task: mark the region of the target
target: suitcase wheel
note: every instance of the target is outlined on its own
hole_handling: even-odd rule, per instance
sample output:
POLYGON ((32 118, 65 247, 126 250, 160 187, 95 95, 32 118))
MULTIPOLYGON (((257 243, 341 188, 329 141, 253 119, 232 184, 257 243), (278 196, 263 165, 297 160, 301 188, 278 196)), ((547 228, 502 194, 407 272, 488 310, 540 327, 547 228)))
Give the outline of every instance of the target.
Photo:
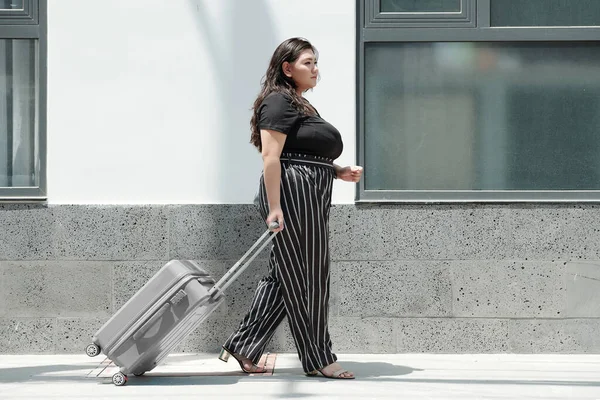
POLYGON ((100 347, 95 344, 91 344, 86 347, 86 354, 90 357, 94 357, 100 354, 100 347))
POLYGON ((112 376, 112 382, 117 386, 123 386, 127 383, 128 379, 127 376, 120 372, 116 373, 112 376))

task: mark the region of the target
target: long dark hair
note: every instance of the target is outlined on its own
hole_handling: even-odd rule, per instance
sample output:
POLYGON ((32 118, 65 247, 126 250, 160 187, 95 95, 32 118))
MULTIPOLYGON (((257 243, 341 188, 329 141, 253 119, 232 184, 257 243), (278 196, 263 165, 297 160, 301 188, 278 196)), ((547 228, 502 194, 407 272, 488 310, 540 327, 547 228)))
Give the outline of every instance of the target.
POLYGON ((282 63, 287 62, 292 63, 296 61, 302 52, 306 50, 312 50, 316 58, 318 58, 318 53, 315 47, 307 40, 303 38, 290 38, 281 43, 274 52, 271 59, 266 73, 261 82, 261 90, 253 106, 253 115, 250 122, 251 128, 251 136, 250 143, 254 145, 261 152, 262 148, 260 133, 258 126, 259 115, 258 114, 260 105, 267 96, 274 92, 278 92, 288 96, 293 106, 300 112, 304 114, 310 115, 314 114, 314 110, 309 106, 307 101, 296 93, 296 85, 292 78, 287 77, 283 72, 282 67, 282 63))

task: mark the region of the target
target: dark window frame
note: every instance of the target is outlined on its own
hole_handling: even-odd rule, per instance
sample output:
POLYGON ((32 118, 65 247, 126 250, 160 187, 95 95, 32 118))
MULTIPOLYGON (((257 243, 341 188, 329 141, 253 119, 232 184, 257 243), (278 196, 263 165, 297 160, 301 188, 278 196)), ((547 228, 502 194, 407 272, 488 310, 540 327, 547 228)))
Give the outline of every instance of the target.
POLYGON ((409 13, 395 12, 382 12, 380 4, 380 0, 366 0, 365 15, 365 27, 370 28, 385 27, 383 28, 422 27, 475 27, 475 5, 473 0, 460 0, 461 3, 460 12, 413 12, 409 13))
POLYGON ((0 9, 0 25, 39 25, 39 0, 24 0, 23 9, 0 9))
MULTIPOLYGON (((365 156, 364 152, 366 140, 365 111, 365 44, 373 42, 483 42, 536 41, 544 42, 555 41, 597 41, 600 36, 600 27, 490 27, 490 0, 463 0, 475 16, 472 27, 467 27, 456 24, 441 16, 434 22, 412 23, 399 26, 372 23, 374 12, 379 6, 379 0, 357 0, 357 29, 356 54, 357 58, 356 91, 356 143, 357 159, 360 165, 365 165, 365 156)), ((366 190, 364 178, 357 186, 355 202, 360 203, 464 203, 497 202, 509 203, 520 202, 600 202, 600 190, 557 191, 511 190, 466 190, 437 191, 421 190, 366 190)))
POLYGON ((38 186, 16 187, 0 187, 0 202, 47 202, 47 181, 46 162, 47 144, 46 140, 47 118, 47 0, 25 0, 23 10, 0 10, 0 39, 36 39, 36 46, 38 62, 37 100, 38 113, 37 130, 37 152, 35 161, 38 186))

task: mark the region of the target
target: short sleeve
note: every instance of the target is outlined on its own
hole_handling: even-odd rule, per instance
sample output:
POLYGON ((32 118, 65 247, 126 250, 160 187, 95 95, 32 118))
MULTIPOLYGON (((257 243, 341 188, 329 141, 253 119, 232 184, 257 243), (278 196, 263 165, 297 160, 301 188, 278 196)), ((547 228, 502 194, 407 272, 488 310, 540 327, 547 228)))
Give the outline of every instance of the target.
POLYGON ((258 125, 259 129, 268 129, 281 132, 287 135, 291 133, 297 123, 299 116, 298 110, 294 109, 289 99, 284 95, 280 93, 273 93, 265 98, 261 104, 259 110, 259 121, 258 125))

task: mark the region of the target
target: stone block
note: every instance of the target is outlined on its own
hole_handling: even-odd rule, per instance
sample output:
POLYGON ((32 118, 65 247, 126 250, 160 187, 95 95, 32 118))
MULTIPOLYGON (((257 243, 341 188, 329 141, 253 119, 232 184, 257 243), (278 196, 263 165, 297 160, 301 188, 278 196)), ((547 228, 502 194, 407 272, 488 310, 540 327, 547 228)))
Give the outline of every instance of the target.
POLYGON ((397 352, 402 353, 506 353, 509 349, 508 321, 497 319, 414 318, 396 319, 395 329, 397 337, 397 352))
POLYGON ((6 315, 12 317, 52 317, 61 316, 65 317, 88 316, 102 317, 111 315, 111 268, 110 264, 95 262, 51 261, 46 262, 20 261, 22 262, 3 262, 4 299, 6 315))
POLYGON ((0 204, 0 260, 38 260, 53 259, 57 257, 56 228, 56 219, 52 208, 30 205, 20 205, 0 204))
POLYGON ((157 206, 61 206, 54 209, 57 222, 58 248, 60 259, 80 260, 161 260, 166 258, 168 253, 167 222, 167 212, 165 207, 157 206))
POLYGON ((513 253, 510 258, 521 259, 558 260, 596 260, 600 258, 600 231, 596 228, 600 223, 600 215, 597 205, 588 204, 582 205, 557 205, 553 204, 543 205, 536 204, 507 206, 507 212, 511 217, 509 228, 514 235, 513 253))
POLYGON ((450 315, 452 302, 450 281, 446 263, 439 261, 428 262, 424 261, 358 261, 356 262, 335 262, 332 266, 332 311, 338 310, 337 315, 348 317, 390 317, 413 316, 443 316, 450 315))
MULTIPOLYGON (((561 219, 559 219, 562 229, 562 234, 553 242, 556 244, 564 243, 565 250, 561 255, 561 259, 566 260, 591 260, 596 261, 600 260, 600 228, 600 207, 596 204, 586 204, 582 205, 576 205, 564 206, 568 212, 561 212, 561 219)), ((555 247, 560 247, 555 245, 552 249, 556 255, 555 247)))
POLYGON ((396 213, 394 207, 376 206, 333 205, 331 210, 330 217, 330 256, 332 260, 383 260, 395 258, 396 251, 395 247, 397 242, 394 229, 389 222, 396 213))
POLYGON ((0 354, 55 354, 55 340, 56 318, 42 318, 38 319, 32 318, 5 318, 0 320, 0 354))
POLYGON ((85 354, 85 349, 88 344, 92 343, 92 339, 94 335, 109 318, 100 319, 92 318, 58 318, 56 328, 55 339, 56 353, 74 353, 85 354))
POLYGON ((4 317, 6 313, 6 301, 5 297, 4 276, 4 267, 3 262, 0 262, 0 318, 4 317))
MULTIPOLYGON (((256 208, 252 205, 187 205, 170 207, 169 233, 170 253, 170 259, 237 259, 242 256, 261 235, 266 230, 266 226, 260 217, 256 208)), ((260 258, 267 258, 267 249, 260 258)))
POLYGON ((341 353, 359 354, 370 353, 396 353, 396 346, 395 323, 394 319, 388 318, 365 318, 339 317, 330 319, 330 334, 333 344, 334 352, 341 353))
POLYGON ((516 353, 600 353, 600 347, 600 319, 563 319, 561 320, 511 320, 509 324, 510 344, 510 351, 516 353))
POLYGON ((566 317, 600 317, 600 261, 578 261, 566 263, 566 274, 567 304, 566 317))
POLYGON ((564 264, 547 261, 534 262, 524 261, 455 261, 450 263, 450 268, 452 279, 453 305, 453 315, 459 317, 536 317, 559 318, 563 317, 566 304, 566 293, 564 281, 564 264))
POLYGON ((454 259, 473 260, 503 259, 512 254, 513 236, 510 228, 511 214, 505 207, 496 205, 486 205, 484 206, 461 206, 453 209, 453 221, 455 242, 453 251, 454 259))
POLYGON ((444 260, 455 258, 457 241, 457 229, 455 218, 455 207, 449 206, 427 205, 403 205, 396 208, 397 214, 386 210, 379 211, 386 214, 384 218, 386 226, 387 234, 394 238, 395 248, 394 257, 398 259, 444 260))

